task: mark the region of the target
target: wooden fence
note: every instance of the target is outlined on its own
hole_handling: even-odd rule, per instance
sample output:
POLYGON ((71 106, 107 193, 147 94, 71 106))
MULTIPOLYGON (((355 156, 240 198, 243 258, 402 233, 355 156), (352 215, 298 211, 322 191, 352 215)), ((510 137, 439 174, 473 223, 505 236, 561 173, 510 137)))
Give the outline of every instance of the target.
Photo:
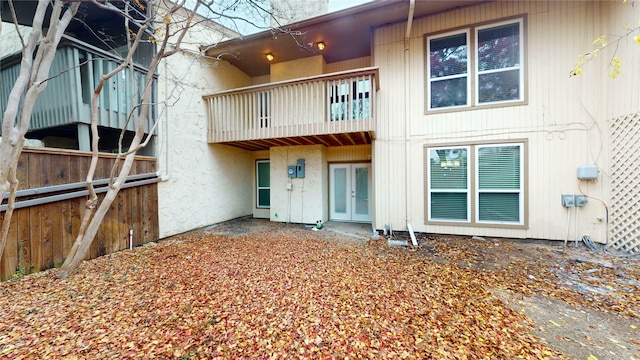
MULTIPOLYGON (((11 279, 16 274, 28 274, 60 266, 71 248, 79 229, 87 194, 84 182, 90 161, 90 153, 52 149, 25 149, 18 164, 19 191, 6 245, 0 263, 0 280, 11 279)), ((159 233, 157 208, 157 183, 155 158, 139 156, 136 160, 129 178, 113 203, 102 224, 87 256, 88 259, 129 248, 130 230, 133 230, 133 246, 158 240, 159 233)), ((101 154, 95 177, 96 188, 101 200, 106 190, 106 183, 115 155, 101 154)), ((6 197, 0 207, 0 220, 4 216, 6 197)))

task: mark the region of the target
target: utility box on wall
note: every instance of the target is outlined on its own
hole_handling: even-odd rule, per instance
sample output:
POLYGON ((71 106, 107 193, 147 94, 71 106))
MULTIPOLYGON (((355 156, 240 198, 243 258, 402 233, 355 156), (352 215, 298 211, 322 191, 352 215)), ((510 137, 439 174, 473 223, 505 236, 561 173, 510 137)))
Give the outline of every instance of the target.
POLYGON ((303 159, 298 159, 297 162, 297 170, 296 168, 298 178, 304 178, 305 176, 305 160, 303 159))
POLYGON ((561 203, 563 207, 574 207, 575 205, 575 199, 574 195, 568 194, 562 194, 561 197, 561 203))
POLYGON ((287 173, 288 178, 296 178, 297 176, 297 167, 295 166, 288 166, 288 175, 287 173))
POLYGON ((584 166, 579 166, 577 169, 577 178, 581 180, 596 180, 598 176, 599 171, 597 165, 582 165, 584 166))

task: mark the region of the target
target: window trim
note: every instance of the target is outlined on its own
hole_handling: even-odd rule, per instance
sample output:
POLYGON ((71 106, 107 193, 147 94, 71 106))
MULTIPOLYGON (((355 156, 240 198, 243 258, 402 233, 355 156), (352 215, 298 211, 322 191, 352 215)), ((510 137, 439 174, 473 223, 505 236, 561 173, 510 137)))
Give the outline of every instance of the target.
POLYGON ((269 190, 270 193, 270 184, 269 182, 269 187, 260 187, 259 184, 259 164, 262 163, 266 163, 270 165, 270 159, 266 159, 264 160, 256 160, 255 165, 255 178, 256 182, 255 186, 256 196, 256 202, 255 204, 257 209, 270 209, 270 203, 269 206, 260 205, 260 190, 269 190))
POLYGON ((470 159, 471 146, 467 145, 462 145, 458 146, 454 145, 455 146, 439 146, 426 148, 427 156, 425 160, 427 175, 427 201, 430 205, 431 193, 466 193, 467 209, 466 216, 468 220, 464 221, 453 219, 441 219, 433 220, 431 217, 431 212, 429 211, 425 214, 425 218, 430 222, 439 222, 459 224, 460 223, 472 223, 471 201, 472 189, 471 187, 472 183, 472 177, 469 173, 470 165, 468 160, 470 159), (467 152, 467 174, 466 189, 457 189, 453 188, 447 189, 441 189, 431 190, 431 180, 430 151, 433 150, 451 149, 453 148, 464 148, 467 152))
POLYGON ((524 225, 524 143, 520 142, 510 142, 508 143, 497 143, 479 144, 473 145, 474 156, 473 161, 474 161, 473 166, 475 181, 474 194, 475 200, 475 213, 474 222, 478 224, 505 225, 524 225), (520 167, 519 171, 520 185, 519 189, 516 191, 508 189, 503 189, 488 191, 487 190, 481 191, 480 186, 479 159, 479 150, 482 148, 489 148, 506 147, 509 146, 519 146, 520 150, 520 167), (513 222, 480 220, 480 203, 480 193, 519 193, 519 214, 520 221, 517 223, 513 222))
POLYGON ((527 45, 528 41, 527 20, 527 14, 520 14, 514 16, 477 23, 465 26, 427 34, 424 35, 424 80, 424 114, 431 114, 466 111, 479 109, 526 105, 528 104, 528 66, 527 45), (482 103, 478 103, 478 83, 477 36, 479 30, 510 24, 519 22, 520 26, 520 72, 519 76, 520 88, 520 99, 482 103), (469 80, 467 83, 468 91, 468 105, 463 105, 435 108, 431 109, 431 90, 430 67, 430 40, 462 33, 468 32, 469 47, 468 51, 469 57, 467 66, 468 70, 467 76, 469 80))
POLYGON ((470 65, 472 64, 471 57, 473 56, 471 52, 471 43, 472 39, 469 27, 465 29, 456 30, 426 37, 427 48, 426 53, 426 61, 427 63, 426 72, 428 96, 426 96, 427 102, 427 107, 430 111, 437 110, 441 110, 445 109, 448 110, 466 108, 470 107, 472 103, 471 93, 472 91, 472 84, 473 80, 470 65), (430 40, 436 38, 442 38, 460 34, 464 34, 467 46, 467 63, 466 72, 463 77, 458 74, 445 76, 432 79, 431 76, 430 56, 428 55, 430 52, 430 40), (450 106, 443 108, 437 108, 431 109, 431 84, 434 82, 455 79, 459 79, 461 78, 466 78, 467 82, 466 86, 467 90, 466 104, 450 106))
POLYGON ((517 229, 529 229, 528 208, 529 195, 528 186, 528 139, 514 139, 512 140, 495 140, 471 142, 463 142, 431 144, 425 144, 423 147, 424 152, 423 156, 424 176, 424 225, 435 225, 469 227, 494 228, 517 229), (481 147, 506 146, 512 146, 515 145, 520 145, 520 177, 521 183, 520 194, 520 223, 485 221, 479 221, 478 200, 479 184, 477 172, 478 162, 477 149, 481 147), (468 190, 469 197, 467 207, 470 212, 469 221, 445 220, 438 219, 436 220, 430 220, 430 175, 429 162, 430 156, 429 151, 436 149, 463 148, 461 147, 469 147, 468 158, 468 181, 471 181, 468 190))

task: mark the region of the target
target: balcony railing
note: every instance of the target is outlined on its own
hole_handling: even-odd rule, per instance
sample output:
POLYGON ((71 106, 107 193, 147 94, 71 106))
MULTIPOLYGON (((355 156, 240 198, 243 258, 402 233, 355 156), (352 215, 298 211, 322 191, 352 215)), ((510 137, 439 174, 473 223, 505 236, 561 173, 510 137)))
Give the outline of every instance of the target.
POLYGON ((230 142, 276 138, 362 132, 370 132, 375 130, 375 93, 378 89, 378 68, 365 68, 356 70, 340 72, 293 80, 248 87, 221 92, 203 97, 207 105, 209 122, 208 141, 212 143, 230 142))
MULTIPOLYGON (((100 77, 116 68, 121 62, 118 56, 65 36, 65 40, 56 53, 50 72, 51 77, 45 89, 36 102, 32 116, 30 130, 37 130, 78 123, 91 124, 91 97, 100 77)), ((127 68, 107 81, 100 95, 99 108, 99 125, 117 129, 135 130, 133 122, 127 120, 129 113, 138 103, 144 88, 147 70, 137 64, 133 69, 127 68)), ((20 63, 16 61, 13 65, 4 66, 0 71, 0 111, 4 111, 9 93, 18 76, 20 69, 20 63)), ((155 106, 152 106, 150 115, 146 124, 146 129, 151 129, 155 115, 155 106)), ((154 78, 152 87, 157 88, 157 80, 154 78)), ((155 91, 152 100, 155 104, 155 91)))

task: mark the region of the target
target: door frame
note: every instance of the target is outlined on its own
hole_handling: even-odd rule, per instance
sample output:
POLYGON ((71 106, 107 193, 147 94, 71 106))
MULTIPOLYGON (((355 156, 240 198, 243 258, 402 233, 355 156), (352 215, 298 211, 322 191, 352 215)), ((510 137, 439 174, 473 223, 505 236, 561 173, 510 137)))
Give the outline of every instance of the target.
POLYGON ((347 162, 343 163, 335 163, 329 164, 329 220, 348 222, 363 222, 368 223, 372 222, 373 214, 373 205, 372 201, 373 197, 372 164, 371 162, 347 162), (364 167, 368 168, 367 187, 368 193, 367 197, 368 201, 368 215, 363 217, 355 214, 355 195, 348 195, 355 190, 356 182, 355 172, 357 168, 362 168, 364 167), (347 186, 345 195, 347 200, 345 205, 347 213, 343 216, 336 216, 334 209, 334 199, 335 183, 333 170, 337 168, 343 168, 347 169, 347 186))

